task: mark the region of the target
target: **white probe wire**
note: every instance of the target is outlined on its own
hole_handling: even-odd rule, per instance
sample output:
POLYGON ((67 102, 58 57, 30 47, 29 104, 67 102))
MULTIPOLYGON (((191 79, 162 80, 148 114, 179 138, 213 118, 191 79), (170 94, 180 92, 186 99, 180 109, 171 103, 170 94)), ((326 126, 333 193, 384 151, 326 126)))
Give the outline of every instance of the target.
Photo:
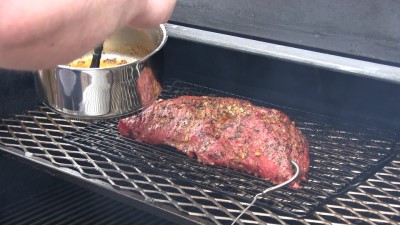
POLYGON ((252 207, 256 200, 260 198, 260 196, 269 192, 275 190, 284 186, 294 181, 298 176, 300 172, 300 169, 297 163, 292 160, 291 161, 291 162, 296 169, 296 171, 294 175, 288 180, 278 185, 270 187, 263 191, 264 192, 259 193, 254 196, 252 201, 241 213, 232 223, 231 225, 234 225, 245 212, 251 207, 252 207))

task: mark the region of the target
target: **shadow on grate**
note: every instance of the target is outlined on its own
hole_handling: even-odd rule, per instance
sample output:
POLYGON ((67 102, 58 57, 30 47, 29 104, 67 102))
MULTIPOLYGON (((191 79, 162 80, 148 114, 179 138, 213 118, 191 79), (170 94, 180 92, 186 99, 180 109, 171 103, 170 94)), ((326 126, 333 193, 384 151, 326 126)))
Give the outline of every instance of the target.
MULTIPOLYGON (((282 107, 250 99, 256 105, 280 109, 288 115, 296 122, 297 126, 305 135, 309 141, 311 165, 307 181, 303 182, 301 190, 295 190, 285 187, 267 195, 256 203, 273 211, 297 217, 305 217, 334 197, 343 193, 367 179, 393 157, 396 134, 392 132, 349 123, 322 116, 282 107)), ((262 179, 240 172, 217 166, 203 165, 172 148, 167 146, 154 146, 141 143, 120 136, 116 128, 117 120, 95 123, 85 128, 64 137, 64 141, 83 147, 86 151, 100 153, 118 160, 126 161, 140 169, 149 170, 173 178, 183 180, 202 187, 224 193, 239 200, 248 201, 256 194, 271 186, 271 184, 262 179)), ((173 81, 166 85, 161 97, 165 99, 186 95, 201 95, 246 98, 228 93, 180 81, 173 81)))
POLYGON ((31 193, 29 197, 20 200, 8 205, 0 205, 0 224, 56 224, 60 225, 83 224, 127 224, 136 225, 140 224, 155 225, 176 225, 176 224, 140 210, 114 201, 101 195, 89 191, 62 181, 37 193, 31 193))

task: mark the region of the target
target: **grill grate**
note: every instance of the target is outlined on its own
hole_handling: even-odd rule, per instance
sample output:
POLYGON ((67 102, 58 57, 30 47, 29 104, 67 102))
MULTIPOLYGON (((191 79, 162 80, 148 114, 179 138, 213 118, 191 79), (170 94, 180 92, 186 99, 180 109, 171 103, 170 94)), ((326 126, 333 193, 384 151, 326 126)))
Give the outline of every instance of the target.
MULTIPOLYGON (((376 129, 370 129, 366 132, 351 124, 336 121, 333 125, 319 116, 284 108, 282 110, 296 118, 297 127, 304 132, 310 142, 310 154, 311 166, 307 181, 303 183, 301 190, 296 190, 286 187, 265 195, 263 199, 258 200, 256 204, 269 208, 274 211, 288 214, 292 216, 306 216, 314 211, 319 206, 334 197, 365 180, 393 155, 395 135, 393 133, 381 131, 376 129)), ((224 193, 245 201, 250 202, 252 197, 271 186, 271 184, 259 178, 240 172, 221 167, 201 164, 172 148, 164 146, 154 146, 140 143, 120 136, 116 126, 118 121, 97 123, 67 136, 64 140, 84 148, 88 151, 93 151, 113 157, 114 160, 121 159, 136 166, 142 170, 149 170, 176 179, 182 179, 205 188, 224 193)), ((171 89, 163 91, 162 98, 172 98, 184 95, 233 96, 235 95, 179 81, 172 83, 171 89)), ((266 106, 266 103, 255 101, 259 105, 266 106)), ((125 182, 124 177, 120 177, 120 182, 125 182)), ((131 187, 128 183, 126 186, 131 187)))
MULTIPOLYGON (((7 151, 21 152, 26 154, 23 158, 29 158, 40 163, 43 159, 51 164, 53 168, 69 168, 76 171, 86 178, 87 183, 95 182, 92 179, 105 181, 114 187, 113 191, 127 197, 127 190, 136 198, 147 199, 149 204, 157 203, 170 211, 172 215, 183 212, 191 219, 202 219, 214 224, 230 224, 246 205, 231 197, 210 190, 199 188, 188 183, 155 174, 151 171, 141 170, 131 164, 121 161, 114 161, 112 158, 98 152, 90 152, 83 148, 77 147, 63 141, 62 137, 88 125, 88 123, 64 118, 45 107, 38 107, 37 109, 29 111, 22 115, 17 115, 13 118, 1 120, 0 131, 0 142, 3 146, 12 147, 7 151), (127 187, 115 181, 120 177, 124 177, 127 183, 133 186, 127 187)), ((356 223, 367 224, 395 224, 400 222, 400 165, 400 161, 396 159, 389 163, 365 182, 322 206, 313 214, 301 219, 274 213, 265 207, 254 206, 240 220, 242 224, 330 224, 339 223, 352 224, 356 223)), ((372 150, 377 149, 376 136, 386 135, 386 131, 378 131, 374 137, 374 128, 370 133, 366 127, 362 130, 372 137, 371 142, 367 147, 372 150)), ((168 90, 172 83, 165 83, 164 87, 168 90)), ((322 133, 322 128, 316 127, 317 132, 322 133)), ((322 127, 328 126, 323 123, 322 127)), ((399 150, 400 146, 395 147, 399 150)))
POLYGON ((61 225, 80 224, 142 224, 173 225, 175 224, 123 204, 119 203, 100 195, 64 182, 62 182, 39 193, 33 194, 27 198, 9 205, 0 207, 0 224, 57 224, 61 225))

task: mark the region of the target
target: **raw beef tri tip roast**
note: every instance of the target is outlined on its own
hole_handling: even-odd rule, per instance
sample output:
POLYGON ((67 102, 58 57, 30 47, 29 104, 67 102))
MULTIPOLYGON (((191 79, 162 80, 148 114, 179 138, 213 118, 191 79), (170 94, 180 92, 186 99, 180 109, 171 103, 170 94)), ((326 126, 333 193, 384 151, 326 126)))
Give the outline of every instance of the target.
POLYGON ((151 105, 139 114, 120 120, 118 127, 121 134, 141 142, 152 144, 164 144, 172 146, 192 157, 197 157, 198 161, 207 164, 223 166, 256 175, 270 181, 274 184, 279 184, 289 179, 294 173, 290 160, 296 161, 300 168, 300 177, 290 185, 294 188, 299 188, 300 181, 306 179, 306 174, 309 168, 309 153, 308 142, 301 132, 296 128, 294 123, 283 113, 277 110, 256 106, 248 101, 233 98, 215 97, 184 96, 173 99, 159 101, 151 105))

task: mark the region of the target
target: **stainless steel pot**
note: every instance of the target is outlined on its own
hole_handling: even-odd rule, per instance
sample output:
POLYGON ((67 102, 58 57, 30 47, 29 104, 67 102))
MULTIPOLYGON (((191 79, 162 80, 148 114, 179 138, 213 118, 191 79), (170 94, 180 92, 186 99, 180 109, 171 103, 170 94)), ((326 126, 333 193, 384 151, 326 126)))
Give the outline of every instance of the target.
MULTIPOLYGON (((82 68, 69 65, 60 65, 53 69, 41 70, 35 75, 36 89, 43 102, 52 109, 62 114, 76 118, 83 119, 101 119, 114 117, 128 114, 150 104, 156 100, 161 91, 161 86, 158 80, 157 75, 160 64, 156 59, 155 55, 163 46, 167 40, 166 28, 162 25, 157 28, 145 30, 137 30, 126 28, 118 32, 104 42, 104 46, 102 60, 114 60, 114 58, 123 58, 127 63, 106 68, 82 68)), ((91 62, 92 51, 78 60, 91 62)))

